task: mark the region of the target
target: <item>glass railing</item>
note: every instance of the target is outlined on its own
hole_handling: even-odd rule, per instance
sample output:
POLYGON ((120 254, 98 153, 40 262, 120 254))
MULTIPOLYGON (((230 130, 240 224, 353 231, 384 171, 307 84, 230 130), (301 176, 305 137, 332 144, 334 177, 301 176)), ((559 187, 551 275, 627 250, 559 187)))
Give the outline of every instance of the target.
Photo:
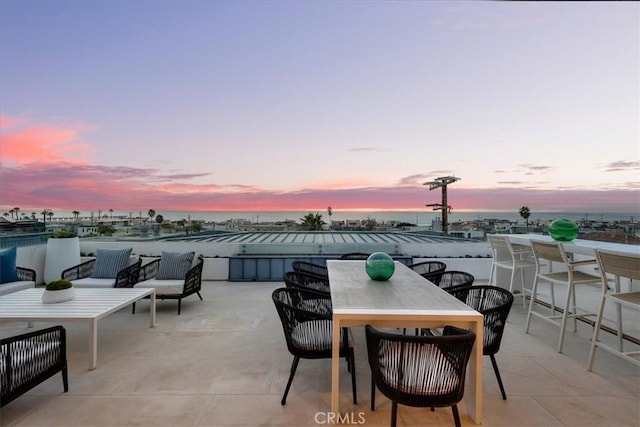
POLYGON ((48 232, 43 233, 16 234, 8 235, 0 235, 0 248, 19 247, 46 244, 47 238, 52 234, 48 232))

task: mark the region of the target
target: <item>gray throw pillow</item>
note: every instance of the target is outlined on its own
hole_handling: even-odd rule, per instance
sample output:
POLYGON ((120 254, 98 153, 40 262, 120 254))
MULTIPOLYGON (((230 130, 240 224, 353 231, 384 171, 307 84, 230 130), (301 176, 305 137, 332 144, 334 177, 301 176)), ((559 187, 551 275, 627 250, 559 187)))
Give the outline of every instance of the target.
POLYGON ((106 278, 115 279, 120 271, 129 266, 129 259, 132 251, 132 247, 127 249, 110 250, 106 249, 97 249, 96 254, 96 259, 93 271, 91 277, 94 278, 106 278))
POLYGON ((161 257, 160 263, 156 279, 160 280, 169 279, 184 279, 191 267, 195 252, 180 253, 178 252, 167 252, 163 251, 161 257))

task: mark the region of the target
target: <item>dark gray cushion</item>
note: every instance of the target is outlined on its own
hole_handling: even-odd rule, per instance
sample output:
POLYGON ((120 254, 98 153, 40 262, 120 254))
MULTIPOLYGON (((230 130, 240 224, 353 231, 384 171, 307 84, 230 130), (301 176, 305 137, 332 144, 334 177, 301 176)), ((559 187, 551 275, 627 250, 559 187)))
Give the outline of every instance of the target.
POLYGON ((195 253, 196 252, 179 253, 181 252, 167 252, 163 251, 161 257, 160 263, 156 279, 160 280, 169 279, 185 279, 186 274, 190 270, 195 253))
POLYGON ((120 271, 129 266, 129 259, 132 251, 132 247, 127 249, 110 250, 106 249, 97 249, 96 254, 96 260, 91 277, 94 278, 108 278, 115 279, 120 271))

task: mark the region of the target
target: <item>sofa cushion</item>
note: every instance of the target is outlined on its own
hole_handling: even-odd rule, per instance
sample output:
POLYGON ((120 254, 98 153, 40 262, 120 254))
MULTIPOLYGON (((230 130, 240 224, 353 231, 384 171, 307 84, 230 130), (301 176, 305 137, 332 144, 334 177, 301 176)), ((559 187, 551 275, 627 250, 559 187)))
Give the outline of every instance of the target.
POLYGON ((162 280, 156 279, 145 280, 147 281, 138 282, 133 288, 155 288, 157 296, 166 295, 178 295, 182 294, 184 287, 184 280, 174 279, 166 279, 162 280))
POLYGON ((1 284, 0 285, 0 296, 27 289, 35 287, 35 281, 17 281, 1 284))
POLYGON ((160 280, 171 279, 180 280, 178 279, 184 280, 187 273, 191 267, 195 252, 188 252, 184 253, 174 252, 164 252, 163 250, 156 279, 160 280))
POLYGON ((19 279, 17 275, 16 262, 17 251, 16 246, 8 249, 0 251, 0 283, 6 283, 18 281, 19 279))
POLYGON ((129 261, 132 250, 132 248, 120 249, 115 250, 101 249, 97 249, 96 254, 96 259, 93 271, 91 275, 92 278, 106 278, 115 279, 120 271, 129 266, 129 261))
POLYGON ((115 285, 115 279, 107 278, 95 278, 87 277, 89 278, 78 279, 72 281, 73 286, 77 288, 113 288, 115 285))

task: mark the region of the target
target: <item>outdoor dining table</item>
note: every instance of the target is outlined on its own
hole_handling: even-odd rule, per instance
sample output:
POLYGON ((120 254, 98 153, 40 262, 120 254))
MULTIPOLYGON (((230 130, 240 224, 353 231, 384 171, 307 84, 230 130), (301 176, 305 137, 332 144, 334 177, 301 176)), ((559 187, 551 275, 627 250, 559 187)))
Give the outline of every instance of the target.
POLYGON ((468 374, 468 391, 465 395, 465 401, 470 416, 476 424, 481 424, 483 403, 482 386, 482 370, 483 316, 479 313, 424 278, 400 262, 396 261, 394 275, 387 281, 377 281, 370 279, 365 270, 365 261, 327 260, 333 313, 331 412, 339 414, 339 364, 340 332, 342 327, 363 327, 368 324, 376 327, 423 328, 438 328, 450 325, 472 330, 476 334, 476 338, 470 360, 468 374))
POLYGON ((75 289, 76 296, 73 300, 59 303, 45 304, 41 301, 44 288, 32 288, 0 296, 0 321, 27 321, 30 326, 32 322, 81 322, 88 323, 89 331, 89 369, 95 369, 97 365, 97 342, 98 320, 127 306, 145 297, 150 297, 150 327, 154 327, 156 322, 156 302, 155 289, 119 288, 75 289))

